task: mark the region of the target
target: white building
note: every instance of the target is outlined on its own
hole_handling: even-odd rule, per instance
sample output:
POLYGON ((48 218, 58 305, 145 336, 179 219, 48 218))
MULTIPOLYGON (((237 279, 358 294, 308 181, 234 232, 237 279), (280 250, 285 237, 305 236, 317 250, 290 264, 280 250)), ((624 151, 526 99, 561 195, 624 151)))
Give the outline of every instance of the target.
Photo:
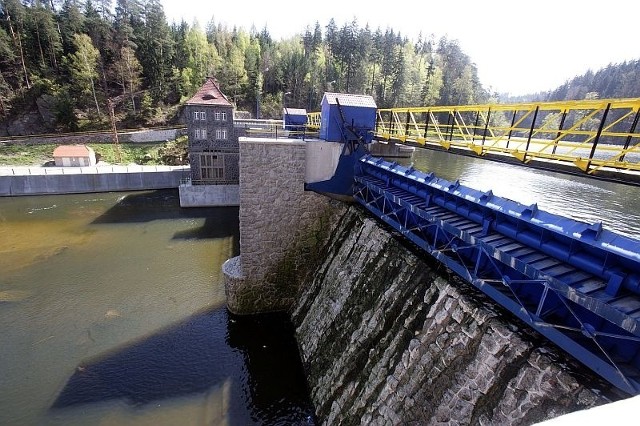
POLYGON ((61 145, 56 147, 53 153, 56 166, 62 166, 66 167, 73 166, 77 167, 88 166, 92 166, 96 165, 96 157, 93 149, 84 145, 61 145))

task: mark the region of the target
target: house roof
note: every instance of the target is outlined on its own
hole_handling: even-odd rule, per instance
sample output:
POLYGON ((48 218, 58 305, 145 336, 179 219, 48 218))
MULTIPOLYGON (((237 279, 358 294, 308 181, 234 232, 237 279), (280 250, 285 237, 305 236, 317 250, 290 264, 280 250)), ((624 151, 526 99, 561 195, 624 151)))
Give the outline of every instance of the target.
POLYGON ((357 106, 366 107, 377 108, 375 101, 372 96, 366 95, 349 94, 339 93, 325 92, 323 98, 323 104, 326 98, 327 103, 331 105, 336 105, 338 101, 341 106, 357 106))
POLYGON ((205 82, 195 94, 195 95, 186 102, 187 105, 208 105, 229 106, 233 106, 220 89, 216 79, 212 77, 208 77, 205 82))
POLYGON ((308 114, 307 113, 306 109, 294 108, 290 108, 286 107, 288 108, 283 108, 283 112, 284 114, 293 115, 305 116, 308 114))
POLYGON ((85 157, 89 156, 93 154, 93 150, 85 145, 60 145, 54 149, 53 154, 54 157, 85 157))

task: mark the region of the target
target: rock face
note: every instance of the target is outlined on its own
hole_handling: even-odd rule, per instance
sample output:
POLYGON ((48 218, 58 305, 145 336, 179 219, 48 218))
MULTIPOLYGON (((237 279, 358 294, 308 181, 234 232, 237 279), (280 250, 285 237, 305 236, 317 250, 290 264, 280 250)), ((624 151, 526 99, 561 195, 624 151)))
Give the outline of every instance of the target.
POLYGON ((42 116, 36 111, 30 111, 15 118, 7 124, 7 133, 12 136, 33 134, 46 133, 49 129, 43 125, 42 116))
POLYGON ((318 418, 325 424, 417 424, 466 424, 501 425, 530 424, 570 412, 609 402, 600 392, 607 387, 584 367, 575 364, 531 332, 520 330, 515 321, 472 288, 448 275, 445 268, 416 252, 352 206, 328 244, 326 260, 316 271, 301 295, 292 317, 318 418))
POLYGON ((43 94, 36 99, 34 103, 34 108, 0 124, 0 134, 8 136, 18 136, 34 134, 42 134, 55 130, 56 119, 54 111, 55 109, 55 98, 47 94, 43 94))

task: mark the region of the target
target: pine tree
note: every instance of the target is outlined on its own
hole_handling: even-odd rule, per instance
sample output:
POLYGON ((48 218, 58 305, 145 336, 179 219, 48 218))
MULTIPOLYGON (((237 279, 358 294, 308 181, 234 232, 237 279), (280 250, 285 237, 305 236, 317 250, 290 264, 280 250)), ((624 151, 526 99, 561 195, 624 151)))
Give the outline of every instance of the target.
POLYGON ((25 84, 27 88, 31 87, 29 76, 27 69, 25 50, 23 45, 25 22, 25 13, 24 8, 18 0, 4 0, 1 4, 5 20, 9 29, 9 33, 13 41, 15 48, 19 55, 25 84))
POLYGON ((67 56, 68 65, 71 78, 80 93, 85 96, 92 95, 95 105, 98 117, 101 118, 101 114, 97 97, 95 81, 98 77, 97 67, 100 57, 100 53, 93 45, 90 37, 85 34, 76 34, 74 37, 74 46, 77 51, 67 56))
POLYGON ((59 15, 59 24, 61 32, 63 54, 66 55, 73 52, 73 37, 75 34, 82 33, 84 29, 84 16, 81 11, 80 5, 78 0, 65 0, 59 15))
POLYGON ((138 44, 138 57, 143 67, 143 74, 146 85, 149 89, 154 102, 162 101, 169 92, 172 73, 173 47, 170 30, 166 20, 163 8, 159 0, 148 0, 144 5, 143 13, 144 25, 139 28, 135 38, 138 44))

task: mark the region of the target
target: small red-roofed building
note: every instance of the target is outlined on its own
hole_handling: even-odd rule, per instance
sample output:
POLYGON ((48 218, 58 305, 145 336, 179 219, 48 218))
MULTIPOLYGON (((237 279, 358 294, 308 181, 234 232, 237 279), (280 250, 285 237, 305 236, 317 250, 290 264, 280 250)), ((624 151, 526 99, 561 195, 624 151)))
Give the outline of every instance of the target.
POLYGON ((84 145, 60 145, 54 149, 53 155, 56 166, 69 167, 73 167, 92 166, 96 165, 96 156, 93 149, 84 145))

